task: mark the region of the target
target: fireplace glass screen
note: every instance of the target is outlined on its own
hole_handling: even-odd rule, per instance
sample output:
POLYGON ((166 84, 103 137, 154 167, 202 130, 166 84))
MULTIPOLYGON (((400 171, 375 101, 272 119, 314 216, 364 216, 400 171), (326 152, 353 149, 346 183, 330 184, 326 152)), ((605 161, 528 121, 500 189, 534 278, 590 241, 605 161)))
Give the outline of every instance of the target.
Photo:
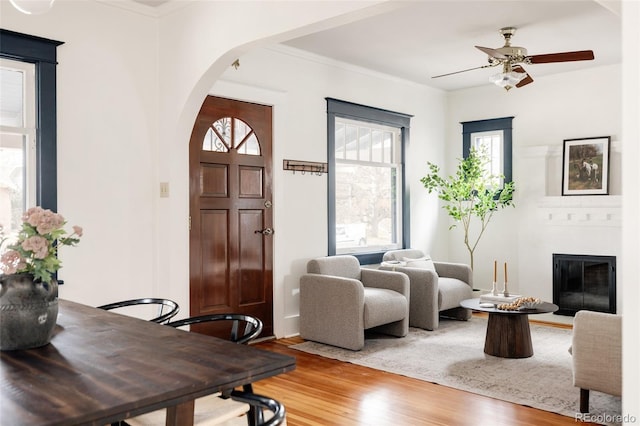
POLYGON ((616 303, 615 256, 602 256, 553 254, 553 302, 559 306, 557 314, 564 315, 573 315, 580 310, 589 310, 601 312, 616 313, 616 303))

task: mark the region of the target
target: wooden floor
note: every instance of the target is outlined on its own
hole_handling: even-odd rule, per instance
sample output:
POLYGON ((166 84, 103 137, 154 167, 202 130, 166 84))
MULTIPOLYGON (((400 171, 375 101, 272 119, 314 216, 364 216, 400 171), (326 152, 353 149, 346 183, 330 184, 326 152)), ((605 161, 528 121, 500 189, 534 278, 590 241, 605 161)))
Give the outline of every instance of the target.
MULTIPOLYGON (((287 409, 287 426, 326 425, 386 425, 437 425, 448 426, 467 425, 471 426, 566 425, 577 425, 574 418, 551 413, 431 383, 318 356, 291 349, 290 345, 302 342, 301 338, 290 338, 257 343, 260 348, 297 357, 297 366, 295 371, 257 382, 254 386, 254 391, 271 396, 281 401, 287 409)), ((593 423, 578 423, 584 425, 593 423)))

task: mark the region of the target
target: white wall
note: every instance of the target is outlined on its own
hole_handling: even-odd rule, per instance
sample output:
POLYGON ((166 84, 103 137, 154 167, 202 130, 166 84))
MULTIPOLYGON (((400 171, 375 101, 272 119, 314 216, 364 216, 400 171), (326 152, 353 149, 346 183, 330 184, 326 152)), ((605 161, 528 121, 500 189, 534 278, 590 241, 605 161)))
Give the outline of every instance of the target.
POLYGON ((157 129, 157 21, 152 18, 127 12, 96 2, 59 2, 45 15, 28 16, 18 12, 6 1, 1 1, 2 28, 65 42, 58 49, 57 83, 58 163, 58 210, 73 224, 83 226, 85 233, 79 247, 60 250, 63 266, 59 275, 66 283, 60 287, 60 296, 94 305, 127 298, 154 294, 154 258, 156 185, 153 161, 157 129))
POLYGON ((228 51, 248 49, 252 42, 285 33, 298 34, 357 18, 350 12, 366 9, 364 13, 379 13, 377 1, 357 2, 288 2, 275 9, 270 2, 188 2, 162 17, 153 16, 150 9, 128 2, 58 0, 47 14, 28 16, 20 13, 4 0, 0 4, 2 28, 65 42, 58 50, 58 209, 70 222, 84 227, 85 235, 78 248, 62 251, 60 256, 64 264, 59 276, 66 282, 59 291, 62 297, 94 305, 127 298, 162 295, 176 299, 182 307, 181 316, 188 316, 188 142, 192 124, 203 99, 220 73, 227 68, 235 54, 228 51), (159 199, 159 182, 170 182, 170 198, 159 199), (314 24, 310 29, 299 30, 307 24, 314 24), (247 19, 257 21, 247 26, 247 19))
MULTIPOLYGON (((1 28, 64 41, 59 49, 58 120, 59 209, 72 223, 84 226, 86 234, 79 247, 61 253, 65 266, 60 273, 66 282, 60 296, 93 305, 127 297, 168 294, 188 306, 188 236, 186 231, 188 212, 187 145, 191 126, 204 96, 232 61, 259 43, 269 44, 316 29, 357 18, 357 14, 381 12, 375 2, 283 2, 274 7, 272 2, 197 2, 157 19, 141 13, 123 10, 105 2, 58 0, 51 12, 40 16, 21 15, 4 0, 0 2, 1 28), (244 22, 246 7, 261 7, 258 20, 236 32, 238 22, 244 22), (171 183, 170 199, 158 199, 158 184, 163 180, 171 183)), ((528 130, 515 136, 522 148, 559 143, 563 138, 608 134, 625 144, 624 180, 632 190, 640 183, 636 166, 637 144, 620 140, 619 90, 610 90, 620 76, 614 73, 603 85, 589 83, 590 99, 569 105, 579 109, 598 100, 596 111, 570 111, 555 106, 589 95, 575 90, 573 81, 537 78, 531 88, 505 93, 489 86, 466 93, 453 93, 448 111, 434 112, 435 127, 412 136, 414 154, 436 162, 448 157, 450 167, 459 152, 444 152, 446 144, 435 146, 435 140, 458 141, 457 121, 516 114, 515 124, 528 130), (465 111, 464 117, 451 114, 456 103, 465 111), (448 125, 444 131, 436 122, 446 117, 448 125), (474 109, 464 108, 462 98, 474 103, 474 109), (569 124, 557 118, 568 114, 569 124), (421 135, 425 144, 415 146, 421 135), (598 107, 606 103, 613 111, 598 107), (550 134, 539 132, 545 125, 550 134), (567 90, 570 97, 558 95, 567 90)), ((625 412, 638 413, 638 348, 639 339, 636 280, 638 274, 638 191, 626 191, 623 207, 625 223, 625 255, 633 259, 623 264, 623 276, 628 280, 625 300, 625 412)), ((624 136, 629 142, 638 140, 638 4, 624 1, 625 85, 624 136)), ((419 188, 412 188, 413 232, 415 245, 434 249, 434 256, 467 259, 463 250, 454 247, 449 254, 433 242, 455 240, 444 227, 430 228, 433 218, 442 214, 419 188)), ((283 293, 295 286, 295 276, 302 268, 302 258, 316 254, 304 241, 303 256, 294 255, 282 248, 288 240, 276 241, 276 276, 283 293)), ((306 153, 320 156, 324 149, 311 145, 308 151, 292 141, 302 139, 288 127, 287 119, 278 117, 276 132, 288 142, 276 155, 309 158, 306 153)), ((311 184, 322 190, 322 179, 281 174, 276 177, 278 204, 289 201, 289 191, 299 194, 311 184)), ((251 95, 275 104, 283 115, 294 106, 294 97, 284 88, 255 89, 251 95)), ((516 257, 511 233, 498 228, 488 238, 500 249, 494 254, 514 264, 522 261, 522 254, 516 257)), ((288 217, 301 218, 307 210, 324 208, 297 204, 289 211, 277 211, 278 232, 288 238, 296 235, 286 227, 288 217)), ((352 100, 382 106, 371 94, 359 89, 352 100)), ((522 209, 506 211, 500 221, 513 226, 522 209)), ((434 108, 438 96, 424 94, 424 113, 434 108)), ((401 98, 391 99, 389 109, 406 111, 401 98)), ((291 306, 281 307, 285 315, 296 314, 292 299, 291 306)), ((521 182, 517 161, 523 161, 516 153, 515 182, 521 182)), ((243 92, 236 86, 224 89, 229 95, 243 92)), ((421 176, 427 169, 410 171, 412 178, 421 176)), ((311 236, 325 238, 323 232, 313 229, 311 236)), ((322 213, 312 213, 313 221, 321 221, 322 213)), ((490 264, 491 255, 478 264, 490 264)), ((297 218, 294 229, 301 228, 297 218)))
MULTIPOLYGON (((239 69, 229 68, 212 89, 212 94, 274 105, 274 238, 275 250, 274 283, 276 294, 283 306, 275 306, 283 310, 285 321, 283 331, 285 335, 298 333, 298 297, 299 277, 305 270, 308 259, 327 255, 327 177, 282 171, 282 159, 288 159, 326 162, 326 96, 413 115, 411 122, 411 153, 407 168, 413 192, 419 185, 419 171, 425 167, 424 158, 435 156, 444 159, 440 144, 444 137, 444 93, 414 84, 331 61, 281 46, 254 50, 241 56, 239 69)), ((424 220, 414 215, 411 226, 420 231, 415 240, 416 246, 432 248, 434 231, 423 226, 424 220)), ((420 205, 420 200, 416 199, 414 205, 420 205)))
MULTIPOLYGON (((495 214, 476 251, 474 276, 476 288, 491 288, 493 260, 497 259, 499 263, 509 262, 509 291, 552 300, 552 253, 607 255, 617 256, 618 267, 622 263, 621 226, 621 137, 622 87, 619 82, 621 68, 618 64, 545 77, 535 77, 535 64, 527 69, 534 74, 535 82, 522 88, 506 91, 490 85, 452 93, 449 97, 447 119, 448 125, 449 167, 456 167, 455 159, 461 156, 461 122, 466 121, 513 116, 513 179, 516 185, 515 208, 508 208, 495 214), (611 168, 609 191, 610 196, 561 197, 561 167, 563 139, 611 136, 612 143, 610 164, 611 168), (603 206, 607 206, 603 219, 599 215, 603 206)), ((451 246, 451 258, 463 261, 469 258, 460 232, 453 232, 451 246)), ((622 308, 621 277, 618 273, 618 310, 622 308)), ((503 276, 499 273, 498 282, 501 290, 503 276)))
POLYGON ((624 423, 636 423, 640 417, 640 367, 637 361, 640 357, 640 326, 640 311, 638 307, 640 296, 638 281, 640 274, 640 229, 638 217, 640 210, 640 170, 636 164, 640 154, 639 139, 640 141, 640 25, 640 2, 625 1, 622 6, 623 14, 623 61, 622 84, 624 88, 622 100, 623 110, 622 118, 623 122, 622 138, 625 142, 622 162, 624 190, 623 215, 623 252, 627 260, 620 270, 625 284, 623 306, 625 314, 623 320, 623 414, 630 416, 624 423))
MULTIPOLYGON (((277 9, 272 2, 222 2, 204 1, 191 3, 182 9, 161 18, 159 38, 161 46, 159 64, 161 101, 159 105, 158 180, 170 182, 172 194, 169 199, 160 200, 156 213, 159 227, 157 253, 159 291, 186 307, 188 303, 188 236, 187 227, 189 211, 188 204, 188 143, 193 124, 204 98, 220 75, 230 68, 230 64, 244 53, 262 45, 267 45, 312 31, 352 20, 363 14, 379 13, 397 5, 374 1, 343 1, 279 2, 277 9)), ((274 330, 278 336, 283 335, 283 305, 279 299, 274 303, 274 330)), ((274 283, 276 300, 283 290, 280 283, 274 283)), ((277 252, 274 257, 283 259, 277 252)), ((281 226, 279 233, 286 233, 281 226)), ((273 271, 276 276, 284 273, 273 271)))
MULTIPOLYGON (((446 216, 434 195, 428 195, 419 183, 429 160, 453 168, 460 153, 460 121, 514 115, 514 178, 517 184, 516 208, 498 212, 478 249, 476 264, 476 287, 488 287, 493 258, 509 262, 514 289, 550 299, 550 288, 539 286, 548 276, 534 273, 548 256, 530 241, 538 200, 560 184, 539 174, 530 179, 525 172, 540 147, 559 147, 565 138, 612 134, 615 149, 612 161, 619 164, 620 106, 619 67, 615 66, 538 79, 530 86, 505 92, 489 85, 449 94, 447 109, 440 108, 445 99, 440 92, 311 57, 299 58, 292 51, 258 50, 256 39, 265 45, 356 17, 355 11, 369 5, 365 13, 379 13, 384 7, 358 2, 290 2, 274 11, 273 5, 250 4, 261 9, 264 25, 249 25, 253 32, 231 31, 238 20, 246 19, 246 4, 234 2, 195 2, 157 18, 115 7, 112 2, 77 2, 61 0, 46 16, 27 16, 16 12, 6 1, 2 1, 2 27, 66 42, 59 49, 59 211, 87 230, 81 247, 61 253, 66 266, 60 275, 66 282, 61 295, 92 304, 150 294, 171 297, 183 306, 183 315, 188 314, 188 141, 193 121, 203 98, 219 77, 242 85, 228 85, 223 94, 276 105, 275 246, 276 333, 290 333, 296 326, 283 326, 284 318, 294 318, 297 312, 295 289, 306 258, 326 253, 326 176, 312 180, 283 173, 278 166, 282 158, 321 160, 325 158, 325 96, 413 114, 408 178, 411 183, 412 245, 430 252, 435 258, 468 261, 458 231, 447 231, 446 216), (170 198, 158 198, 158 182, 170 182, 170 198), (242 65, 237 71, 228 65, 238 57, 242 65), (226 18, 210 26, 218 15, 226 18), (593 81, 615 82, 596 86, 593 81), (316 23, 304 29, 304 23, 316 23)), ((598 241, 619 240, 619 231, 597 229, 598 241)), ((620 168, 612 168, 611 194, 620 194, 620 168)), ((611 253, 618 254, 621 248, 615 241, 611 253)), ((558 235, 551 229, 547 241, 558 235)), ((577 241, 570 235, 564 241, 577 241)))

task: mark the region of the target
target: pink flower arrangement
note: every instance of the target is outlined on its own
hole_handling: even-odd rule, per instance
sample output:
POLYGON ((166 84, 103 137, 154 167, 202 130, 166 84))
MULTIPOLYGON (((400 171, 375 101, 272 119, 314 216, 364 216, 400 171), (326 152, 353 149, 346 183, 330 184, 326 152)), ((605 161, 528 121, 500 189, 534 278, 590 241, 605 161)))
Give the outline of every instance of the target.
MULTIPOLYGON (((57 257, 57 248, 62 245, 74 246, 78 243, 82 233, 82 228, 78 226, 73 226, 73 233, 67 236, 67 232, 62 228, 66 223, 64 217, 57 213, 37 207, 32 207, 23 214, 23 224, 15 243, 7 245, 7 249, 0 257, 0 271, 7 275, 21 273, 28 273, 33 275, 35 279, 49 284, 62 264, 57 257)), ((5 242, 2 226, 0 224, 0 245, 5 242)))

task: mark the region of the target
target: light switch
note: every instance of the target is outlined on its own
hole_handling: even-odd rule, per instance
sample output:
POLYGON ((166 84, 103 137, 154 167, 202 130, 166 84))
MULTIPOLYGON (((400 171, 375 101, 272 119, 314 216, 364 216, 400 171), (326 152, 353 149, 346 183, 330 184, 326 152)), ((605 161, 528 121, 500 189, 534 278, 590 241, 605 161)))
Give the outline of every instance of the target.
POLYGON ((160 197, 163 198, 168 198, 169 196, 169 182, 161 182, 160 185, 160 197))

